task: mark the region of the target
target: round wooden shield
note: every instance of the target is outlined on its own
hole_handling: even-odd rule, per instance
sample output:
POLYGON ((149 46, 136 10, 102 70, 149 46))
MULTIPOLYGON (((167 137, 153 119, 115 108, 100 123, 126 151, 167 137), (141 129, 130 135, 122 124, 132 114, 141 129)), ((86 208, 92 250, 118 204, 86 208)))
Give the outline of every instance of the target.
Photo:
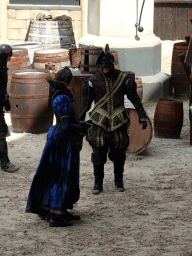
POLYGON ((144 131, 142 128, 142 126, 139 122, 139 118, 136 110, 128 108, 129 109, 125 109, 128 111, 130 119, 130 124, 128 130, 129 141, 129 145, 127 149, 130 153, 137 154, 138 154, 145 150, 148 146, 151 141, 152 137, 152 125, 150 120, 148 116, 147 123, 147 127, 144 131))

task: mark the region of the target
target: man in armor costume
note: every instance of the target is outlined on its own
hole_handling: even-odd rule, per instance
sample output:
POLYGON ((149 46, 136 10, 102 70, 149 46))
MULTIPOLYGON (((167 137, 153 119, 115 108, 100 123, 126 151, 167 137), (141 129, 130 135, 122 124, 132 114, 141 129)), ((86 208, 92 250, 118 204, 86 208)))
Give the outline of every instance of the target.
POLYGON ((13 164, 10 161, 8 157, 8 152, 6 138, 9 134, 8 127, 5 121, 3 107, 4 109, 4 106, 6 111, 10 111, 9 95, 7 93, 7 84, 8 80, 7 67, 7 61, 9 61, 12 55, 12 47, 9 45, 5 44, 1 44, 0 47, 0 160, 1 170, 9 172, 13 172, 19 169, 19 167, 17 167, 13 164))
POLYGON ((86 138, 93 150, 91 158, 93 165, 95 181, 92 193, 94 194, 98 194, 103 191, 104 165, 107 160, 107 152, 109 159, 114 163, 114 174, 115 188, 120 192, 124 192, 123 177, 124 167, 126 156, 126 150, 129 144, 129 140, 127 132, 129 122, 129 118, 124 106, 124 95, 127 95, 128 99, 132 102, 138 114, 140 123, 145 130, 147 126, 147 116, 136 90, 136 84, 130 75, 126 74, 123 72, 114 68, 114 64, 118 64, 118 62, 109 50, 101 53, 96 64, 101 66, 101 70, 91 76, 88 80, 84 82, 82 89, 82 101, 79 114, 79 118, 81 121, 85 119, 86 112, 90 109, 93 100, 95 104, 93 109, 89 114, 91 123, 93 124, 91 129, 87 132, 86 138))

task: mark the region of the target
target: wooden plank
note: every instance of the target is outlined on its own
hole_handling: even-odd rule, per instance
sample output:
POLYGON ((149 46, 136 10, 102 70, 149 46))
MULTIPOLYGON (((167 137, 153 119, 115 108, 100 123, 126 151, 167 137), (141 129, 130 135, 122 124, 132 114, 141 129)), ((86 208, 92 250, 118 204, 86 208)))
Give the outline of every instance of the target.
POLYGON ((188 16, 188 4, 183 4, 185 5, 180 5, 181 7, 180 6, 181 12, 181 38, 180 36, 181 40, 185 40, 185 36, 188 36, 188 27, 187 29, 188 20, 187 22, 188 16))
POLYGON ((176 10, 175 6, 171 7, 170 8, 170 21, 171 19, 170 26, 170 33, 169 40, 175 40, 177 39, 176 34, 177 27, 176 26, 176 18, 175 20, 176 14, 176 10))
POLYGON ((187 23, 186 19, 188 18, 188 12, 185 5, 179 6, 180 5, 176 6, 176 39, 179 40, 185 40, 185 36, 188 36, 187 31, 187 23))
POLYGON ((192 18, 192 7, 190 4, 188 7, 188 35, 191 35, 192 33, 192 22, 190 21, 192 18))
POLYGON ((159 8, 155 7, 154 8, 154 28, 153 26, 154 33, 157 37, 158 36, 160 32, 159 27, 159 8))
POLYGON ((161 8, 156 8, 154 12, 154 34, 159 37, 160 37, 161 31, 160 27, 161 21, 161 8))
POLYGON ((172 21, 172 9, 170 8, 165 8, 165 26, 166 24, 165 31, 165 39, 172 40, 171 37, 172 21))
POLYGON ((158 11, 159 12, 158 15, 159 13, 158 18, 158 31, 159 31, 158 35, 161 39, 162 37, 162 33, 163 35, 161 27, 162 25, 162 8, 159 8, 158 11))
POLYGON ((180 11, 180 7, 179 9, 176 5, 176 39, 180 38, 181 34, 180 18, 180 14, 181 16, 180 11))
POLYGON ((160 34, 163 41, 164 39, 165 41, 167 28, 166 12, 166 7, 162 7, 161 10, 161 20, 160 27, 161 25, 160 31, 161 29, 161 34, 160 34))
POLYGON ((164 34, 163 37, 164 39, 163 40, 167 39, 166 38, 170 39, 170 17, 169 19, 170 15, 170 9, 165 6, 163 9, 163 18, 162 22, 163 21, 162 25, 164 34))

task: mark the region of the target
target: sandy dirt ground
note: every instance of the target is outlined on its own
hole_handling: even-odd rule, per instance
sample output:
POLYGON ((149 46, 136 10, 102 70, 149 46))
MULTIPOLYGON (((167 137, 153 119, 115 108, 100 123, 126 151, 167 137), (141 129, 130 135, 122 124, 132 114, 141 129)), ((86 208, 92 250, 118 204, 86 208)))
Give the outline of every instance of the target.
MULTIPOLYGON (((74 222, 73 226, 67 227, 50 228, 48 223, 29 213, 24 213, 29 190, 46 141, 46 133, 40 135, 21 133, 12 133, 10 115, 6 113, 6 118, 11 134, 7 139, 10 159, 21 167, 17 173, 8 173, 0 171, 1 186, 0 191, 0 255, 5 256, 27 255, 50 256, 69 256, 123 256, 127 255, 142 256, 192 256, 192 163, 191 159, 192 153, 192 148, 189 143, 189 111, 188 102, 184 102, 184 125, 182 129, 180 139, 168 139, 153 137, 149 145, 145 151, 138 155, 128 153, 125 165, 124 180, 125 192, 121 193, 115 190, 114 183, 113 166, 109 159, 105 166, 104 191, 98 195, 92 195, 91 191, 94 181, 91 159, 91 148, 85 139, 81 153, 80 180, 81 197, 72 211, 81 215, 81 220, 74 222)), ((145 103, 144 106, 153 125, 156 104, 145 103)), ((170 68, 168 63, 164 67, 169 74, 170 68)))

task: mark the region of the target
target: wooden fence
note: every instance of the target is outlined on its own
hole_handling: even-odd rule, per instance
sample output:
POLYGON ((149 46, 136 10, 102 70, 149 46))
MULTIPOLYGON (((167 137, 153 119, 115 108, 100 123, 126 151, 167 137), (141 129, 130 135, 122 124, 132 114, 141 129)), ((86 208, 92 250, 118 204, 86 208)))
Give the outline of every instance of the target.
POLYGON ((188 36, 192 35, 192 24, 190 20, 192 19, 192 0, 155 0, 154 9, 154 34, 159 37, 160 37, 161 40, 185 40, 185 37, 188 36))

